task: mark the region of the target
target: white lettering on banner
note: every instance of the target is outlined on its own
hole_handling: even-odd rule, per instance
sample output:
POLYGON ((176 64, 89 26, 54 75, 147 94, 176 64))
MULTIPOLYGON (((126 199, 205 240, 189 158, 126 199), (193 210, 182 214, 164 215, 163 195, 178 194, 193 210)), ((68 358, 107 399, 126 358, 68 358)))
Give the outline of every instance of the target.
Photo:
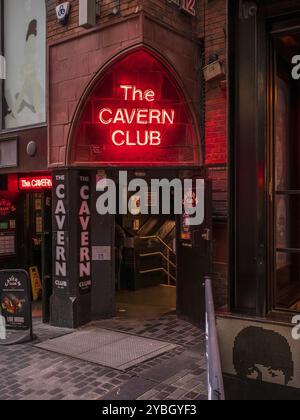
POLYGON ((55 281, 55 286, 57 286, 59 288, 65 288, 67 287, 67 283, 66 281, 56 280, 55 281))
POLYGON ((86 280, 88 281, 80 282, 79 285, 80 289, 83 289, 91 287, 91 280, 86 280))
MULTIPOLYGON (((58 199, 55 211, 55 218, 57 225, 58 230, 57 233, 57 237, 55 257, 55 276, 60 277, 67 277, 67 264, 66 260, 65 239, 65 234, 64 229, 66 218, 66 211, 64 203, 65 195, 65 188, 64 184, 60 184, 56 186, 55 193, 57 199, 58 199)), ((66 282, 56 280, 55 285, 59 287, 66 287, 66 282)))
MULTIPOLYGON (((79 267, 79 275, 80 279, 91 276, 91 264, 90 241, 90 234, 89 230, 91 215, 89 204, 90 194, 90 188, 87 184, 80 187, 80 197, 81 201, 79 213, 79 218, 81 230, 80 234, 79 267)), ((81 280, 79 284, 80 289, 84 289, 91 286, 91 279, 81 280)), ((80 180, 81 182, 85 182, 89 181, 89 178, 81 177, 80 180)))

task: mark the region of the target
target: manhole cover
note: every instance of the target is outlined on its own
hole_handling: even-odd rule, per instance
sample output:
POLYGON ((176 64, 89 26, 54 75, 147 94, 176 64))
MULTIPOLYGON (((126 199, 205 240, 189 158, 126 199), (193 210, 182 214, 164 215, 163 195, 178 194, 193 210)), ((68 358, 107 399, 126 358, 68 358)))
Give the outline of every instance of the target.
POLYGON ((54 352, 97 364, 120 370, 125 370, 176 348, 176 346, 169 343, 146 338, 103 329, 94 328, 89 330, 79 331, 65 336, 50 340, 44 342, 36 345, 38 348, 54 352))

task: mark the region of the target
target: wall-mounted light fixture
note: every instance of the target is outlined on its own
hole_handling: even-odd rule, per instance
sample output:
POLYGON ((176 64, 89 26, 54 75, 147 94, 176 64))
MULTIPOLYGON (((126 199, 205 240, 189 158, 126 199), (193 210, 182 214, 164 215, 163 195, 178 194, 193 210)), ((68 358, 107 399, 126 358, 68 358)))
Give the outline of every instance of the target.
POLYGON ((28 156, 33 157, 36 155, 37 151, 37 145, 35 141, 31 141, 27 143, 26 151, 28 156))
POLYGON ((217 78, 221 78, 226 75, 225 74, 224 63, 220 60, 218 55, 216 54, 212 54, 209 58, 209 64, 203 68, 204 77, 206 82, 217 78))

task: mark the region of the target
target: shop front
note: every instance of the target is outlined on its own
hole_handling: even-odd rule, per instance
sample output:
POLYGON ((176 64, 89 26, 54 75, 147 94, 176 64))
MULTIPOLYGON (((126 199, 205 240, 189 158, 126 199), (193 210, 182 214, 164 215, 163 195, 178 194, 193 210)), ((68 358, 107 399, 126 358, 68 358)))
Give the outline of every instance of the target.
MULTIPOLYGON (((202 166, 201 142, 196 115, 185 93, 180 79, 163 58, 156 52, 144 46, 138 46, 116 56, 101 69, 79 104, 70 131, 68 149, 66 154, 67 168, 53 170, 53 293, 51 299, 51 324, 61 326, 76 327, 94 319, 113 316, 121 312, 126 312, 134 300, 152 299, 152 305, 157 300, 170 299, 166 306, 167 311, 175 311, 197 323, 204 323, 204 291, 202 286, 203 276, 211 274, 211 252, 209 231, 211 231, 210 186, 202 166), (201 214, 195 226, 188 223, 189 214, 181 214, 184 202, 198 207, 201 214), (180 190, 185 181, 190 181, 190 190, 180 190), (169 199, 164 195, 165 191, 169 192, 169 199)), ((144 313, 136 313, 139 318, 144 313)))
POLYGON ((32 176, 21 174, 1 175, 2 183, 0 194, 0 264, 1 270, 14 269, 22 269, 27 271, 31 281, 33 307, 37 314, 42 315, 45 322, 49 321, 49 300, 52 288, 51 273, 51 243, 51 234, 52 188, 52 178, 49 174, 36 174, 32 176))
MULTIPOLYGON (((45 292, 52 279, 46 276, 47 253, 43 251, 45 244, 46 232, 51 237, 51 227, 47 221, 51 216, 51 175, 47 168, 47 129, 46 106, 46 2, 36 0, 25 2, 0 0, 0 20, 1 34, 0 47, 1 63, 0 86, 0 246, 0 269, 22 269, 27 271, 32 280, 32 299, 37 302, 34 306, 35 315, 41 316, 42 308, 42 283, 45 292)), ((45 305, 43 312, 45 322, 50 317, 45 305)), ((12 306, 13 315, 18 316, 18 308, 12 306)))

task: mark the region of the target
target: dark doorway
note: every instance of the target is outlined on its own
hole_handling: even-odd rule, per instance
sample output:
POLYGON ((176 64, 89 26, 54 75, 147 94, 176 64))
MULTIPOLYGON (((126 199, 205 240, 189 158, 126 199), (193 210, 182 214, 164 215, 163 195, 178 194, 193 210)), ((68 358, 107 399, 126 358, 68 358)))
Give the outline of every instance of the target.
POLYGON ((52 246, 52 229, 51 225, 52 203, 52 190, 45 190, 43 191, 29 192, 23 193, 24 199, 24 255, 25 259, 24 264, 24 268, 28 271, 31 282, 33 305, 33 317, 43 317, 43 322, 49 322, 49 315, 50 297, 52 293, 52 256, 51 252, 52 246))
POLYGON ((300 311, 300 226, 299 221, 300 199, 300 173, 299 168, 300 146, 299 138, 300 130, 299 122, 300 102, 300 80, 293 77, 293 58, 299 54, 300 48, 300 31, 289 30, 279 35, 275 35, 272 40, 273 55, 274 59, 272 65, 274 97, 274 118, 273 127, 274 131, 271 156, 274 184, 271 194, 273 213, 273 232, 274 252, 273 256, 275 287, 275 308, 283 310, 300 311))
POLYGON ((186 217, 185 213, 177 218, 177 313, 182 316, 195 323, 204 327, 205 321, 205 289, 204 284, 206 276, 212 277, 212 186, 210 180, 206 180, 203 171, 194 171, 183 177, 193 179, 195 188, 194 186, 192 193, 195 200, 203 200, 203 219, 202 223, 191 226, 187 226, 186 217), (196 180, 203 180, 203 184, 196 187, 196 180))
POLYGON ((204 277, 211 274, 212 249, 211 244, 212 231, 211 220, 211 190, 210 183, 204 180, 198 192, 196 188, 196 180, 203 179, 203 173, 194 171, 186 171, 181 174, 177 171, 145 171, 143 175, 146 182, 156 179, 178 180, 182 182, 187 178, 193 181, 194 189, 189 192, 187 198, 182 195, 179 200, 182 207, 184 200, 205 200, 203 215, 203 219, 199 225, 189 227, 187 214, 180 215, 174 214, 176 195, 172 189, 170 211, 167 215, 162 211, 157 214, 152 214, 151 209, 157 205, 157 199, 161 205, 163 201, 163 190, 156 196, 151 193, 146 196, 136 197, 132 204, 136 211, 115 218, 115 270, 116 312, 117 316, 129 318, 147 318, 159 317, 166 313, 175 312, 198 324, 204 324, 205 315, 204 286, 204 277), (150 212, 146 216, 139 213, 140 200, 145 200, 150 212))
POLYGON ((115 221, 115 273, 116 295, 116 310, 118 316, 132 318, 149 318, 158 317, 166 313, 176 311, 177 258, 176 245, 176 218, 174 212, 174 193, 171 189, 170 213, 166 214, 162 213, 162 191, 157 194, 150 192, 150 184, 152 179, 166 179, 171 180, 175 177, 175 173, 167 173, 163 171, 141 171, 135 174, 130 174, 131 178, 141 176, 149 184, 149 193, 142 194, 137 197, 133 197, 133 193, 128 193, 127 199, 131 202, 132 211, 125 215, 117 215, 115 221), (141 208, 142 203, 149 209, 149 215, 141 214, 141 208), (159 204, 159 214, 152 214, 151 210, 159 204))

